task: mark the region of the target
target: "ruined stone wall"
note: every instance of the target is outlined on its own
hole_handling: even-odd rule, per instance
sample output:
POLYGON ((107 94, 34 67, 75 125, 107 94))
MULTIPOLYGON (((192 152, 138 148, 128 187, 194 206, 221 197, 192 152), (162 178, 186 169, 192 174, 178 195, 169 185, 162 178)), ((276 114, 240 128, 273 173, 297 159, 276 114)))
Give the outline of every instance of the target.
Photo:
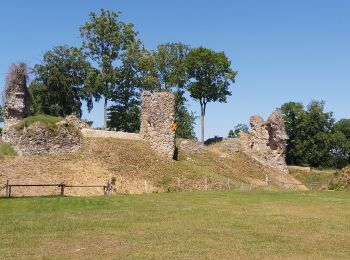
POLYGON ((18 155, 32 155, 55 154, 53 155, 75 152, 79 150, 81 146, 82 136, 79 129, 65 120, 63 120, 56 123, 56 129, 49 129, 41 122, 37 122, 27 127, 21 128, 19 124, 6 127, 3 131, 2 139, 13 147, 16 151, 18 155))
POLYGON ((172 129, 172 125, 175 119, 175 98, 174 94, 168 92, 164 92, 152 93, 146 91, 142 93, 141 112, 141 124, 140 135, 142 139, 147 141, 152 148, 165 155, 171 158, 174 156, 175 146, 175 133, 172 129))
POLYGON ((31 99, 27 87, 26 83, 27 79, 27 69, 26 64, 22 63, 20 64, 13 64, 10 68, 6 78, 6 81, 4 91, 4 97, 5 105, 4 103, 5 115, 5 126, 7 127, 15 124, 30 114, 31 104, 31 99))
POLYGON ((259 116, 253 116, 250 118, 251 130, 249 133, 241 133, 239 139, 240 150, 261 163, 265 165, 283 172, 288 172, 288 168, 285 160, 286 150, 286 143, 288 139, 288 136, 285 129, 284 121, 282 111, 278 109, 271 114, 267 121, 259 116))

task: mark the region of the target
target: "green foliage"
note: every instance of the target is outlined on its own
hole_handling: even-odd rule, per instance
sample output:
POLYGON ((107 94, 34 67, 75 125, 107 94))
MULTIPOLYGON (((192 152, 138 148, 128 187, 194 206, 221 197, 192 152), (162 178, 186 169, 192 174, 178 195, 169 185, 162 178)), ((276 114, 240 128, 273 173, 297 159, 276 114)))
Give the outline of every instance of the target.
POLYGON ((10 144, 0 141, 0 158, 2 158, 4 156, 16 156, 17 154, 15 150, 14 150, 10 144))
POLYGON ((228 89, 230 82, 234 82, 237 73, 230 68, 231 63, 223 52, 216 52, 206 48, 201 47, 197 48, 191 49, 186 58, 186 64, 187 72, 190 80, 188 87, 191 97, 200 102, 201 110, 201 114, 202 142, 204 142, 204 118, 206 110, 206 106, 208 102, 226 102, 226 97, 232 94, 228 89))
POLYGON ((188 110, 186 103, 185 93, 184 89, 189 79, 187 72, 186 63, 185 61, 190 50, 190 46, 180 43, 166 43, 164 44, 158 45, 157 50, 152 52, 146 53, 144 60, 147 65, 149 66, 145 67, 146 72, 143 78, 147 82, 147 86, 152 83, 154 87, 150 90, 157 91, 168 91, 174 93, 176 97, 175 111, 175 119, 177 123, 177 130, 176 134, 178 138, 194 139, 195 135, 194 131, 195 117, 193 113, 188 110))
POLYGON ((35 116, 30 116, 23 119, 20 123, 19 128, 22 129, 31 125, 37 122, 41 122, 49 131, 53 131, 58 128, 56 123, 57 123, 62 120, 62 118, 49 115, 33 115, 35 116))
POLYGON ((194 113, 189 111, 186 105, 186 100, 184 96, 182 91, 176 93, 176 107, 175 120, 177 125, 176 136, 177 138, 192 139, 196 139, 194 128, 196 116, 195 117, 194 113))
POLYGON ((82 115, 81 106, 81 99, 86 99, 83 89, 84 87, 84 82, 90 69, 90 64, 86 61, 82 52, 78 49, 74 47, 62 46, 57 46, 44 54, 43 63, 41 64, 36 64, 33 71, 35 76, 29 88, 33 98, 33 104, 34 112, 40 114, 45 114, 57 116, 63 116, 73 114, 80 116, 82 115))
POLYGON ((116 86, 114 65, 121 61, 121 57, 130 44, 136 41, 136 37, 137 33, 134 31, 132 23, 126 23, 119 21, 119 13, 111 12, 107 10, 101 9, 100 15, 93 12, 89 15, 89 21, 84 24, 80 29, 81 35, 83 42, 83 47, 89 57, 98 64, 99 68, 91 71, 92 75, 88 76, 89 86, 89 92, 97 101, 104 96, 104 128, 107 128, 107 114, 108 100, 113 99, 113 92, 116 86))
POLYGON ((0 123, 3 122, 4 122, 4 110, 3 106, 0 106, 0 123))
POLYGON ((286 128, 289 138, 287 145, 287 150, 286 159, 288 164, 299 165, 309 165, 313 167, 332 167, 341 168, 350 163, 350 120, 343 119, 336 123, 331 112, 324 112, 324 102, 312 101, 306 108, 300 103, 291 102, 284 104, 281 108, 284 114, 286 128))
POLYGON ((140 41, 136 41, 126 47, 127 48, 121 57, 121 65, 115 69, 115 79, 116 85, 113 89, 111 99, 113 101, 113 105, 108 108, 108 128, 119 131, 134 132, 138 132, 140 127, 140 91, 143 87, 144 82, 141 73, 141 63, 144 55, 144 51, 140 46, 140 41))
POLYGON ((239 124, 234 127, 234 130, 229 130, 228 138, 235 138, 239 137, 239 133, 241 132, 246 133, 249 131, 249 127, 245 124, 239 124))

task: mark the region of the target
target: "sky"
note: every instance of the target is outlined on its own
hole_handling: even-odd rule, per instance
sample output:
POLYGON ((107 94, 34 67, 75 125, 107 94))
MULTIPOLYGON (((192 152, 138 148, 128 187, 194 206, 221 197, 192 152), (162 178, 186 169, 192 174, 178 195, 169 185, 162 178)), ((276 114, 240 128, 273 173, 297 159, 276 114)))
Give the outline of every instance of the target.
MULTIPOLYGON (((6 72, 11 64, 17 62, 26 62, 30 68, 42 61, 43 54, 55 46, 62 45, 81 46, 79 28, 87 21, 90 12, 98 12, 101 8, 121 12, 120 19, 125 22, 132 22, 146 48, 155 49, 158 44, 169 42, 181 42, 194 47, 202 46, 218 51, 224 51, 231 61, 231 67, 238 72, 235 83, 230 86, 232 94, 225 103, 208 103, 205 121, 205 137, 227 136, 229 129, 240 123, 249 124, 249 116, 257 114, 267 118, 272 111, 286 102, 297 101, 306 104, 313 100, 326 100, 326 111, 333 111, 336 119, 350 118, 350 1, 346 0, 208 0, 93 0, 62 0, 52 1, 1 0, 0 5, 0 89, 4 85, 6 72)), ((94 121, 94 127, 100 127, 103 123, 103 103, 95 105, 93 111, 89 114, 84 107, 83 118, 94 121)), ((189 109, 199 116, 200 106, 193 100, 189 100, 189 109)), ((200 138, 200 122, 198 118, 195 129, 200 138)))

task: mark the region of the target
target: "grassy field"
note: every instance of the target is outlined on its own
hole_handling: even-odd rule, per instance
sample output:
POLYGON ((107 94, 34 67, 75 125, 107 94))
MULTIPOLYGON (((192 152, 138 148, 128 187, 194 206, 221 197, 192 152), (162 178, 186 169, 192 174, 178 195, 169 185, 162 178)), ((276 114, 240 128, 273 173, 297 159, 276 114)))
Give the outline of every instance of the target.
POLYGON ((36 197, 30 198, 0 199, 0 259, 169 259, 187 259, 278 258, 305 258, 320 259, 324 258, 345 259, 350 257, 350 193, 342 192, 256 192, 217 191, 215 192, 190 192, 79 198, 81 197, 36 197))

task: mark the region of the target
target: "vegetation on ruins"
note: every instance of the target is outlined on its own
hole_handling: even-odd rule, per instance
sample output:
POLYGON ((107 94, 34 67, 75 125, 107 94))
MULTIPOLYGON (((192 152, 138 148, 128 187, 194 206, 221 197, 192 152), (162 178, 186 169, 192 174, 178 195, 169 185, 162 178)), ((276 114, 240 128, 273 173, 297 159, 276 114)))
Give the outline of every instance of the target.
POLYGON ((32 95, 33 101, 33 109, 36 114, 46 114, 56 116, 63 116, 73 114, 81 116, 82 112, 81 108, 82 104, 81 99, 85 100, 89 98, 89 96, 85 95, 85 84, 84 84, 90 69, 90 63, 86 61, 83 53, 78 48, 65 46, 58 46, 45 53, 41 64, 36 64, 33 71, 35 78, 31 83, 29 89, 32 95))
POLYGON ((52 131, 56 129, 57 127, 57 123, 64 119, 63 118, 49 115, 33 115, 35 116, 30 116, 23 119, 18 126, 19 129, 22 129, 28 127, 33 124, 39 122, 43 124, 48 130, 52 131))
POLYGON ((204 144, 204 119, 206 111, 207 103, 219 101, 220 102, 226 102, 227 96, 232 95, 228 88, 231 81, 234 82, 237 73, 230 68, 231 63, 224 52, 218 52, 202 47, 191 49, 186 59, 187 70, 190 80, 188 87, 191 97, 198 101, 199 101, 201 109, 201 140, 204 144))
POLYGON ((113 90, 118 86, 115 77, 115 69, 121 61, 122 54, 128 49, 128 46, 136 41, 137 32, 135 32, 132 23, 125 23, 119 20, 119 13, 113 12, 107 10, 101 9, 101 13, 97 14, 92 11, 89 16, 89 21, 84 24, 80 29, 84 49, 89 58, 93 61, 97 63, 98 68, 93 71, 94 77, 90 77, 90 79, 95 79, 94 84, 91 84, 90 92, 98 102, 102 97, 104 100, 104 128, 107 129, 107 118, 108 100, 113 99, 113 90))
POLYGON ((332 112, 325 112, 324 107, 325 103, 320 101, 313 101, 305 108, 302 103, 292 102, 285 103, 281 108, 284 114, 286 128, 289 138, 287 145, 287 150, 286 159, 288 164, 297 165, 309 165, 313 167, 332 167, 341 168, 350 163, 350 120, 346 119, 341 119, 336 123, 332 112))

